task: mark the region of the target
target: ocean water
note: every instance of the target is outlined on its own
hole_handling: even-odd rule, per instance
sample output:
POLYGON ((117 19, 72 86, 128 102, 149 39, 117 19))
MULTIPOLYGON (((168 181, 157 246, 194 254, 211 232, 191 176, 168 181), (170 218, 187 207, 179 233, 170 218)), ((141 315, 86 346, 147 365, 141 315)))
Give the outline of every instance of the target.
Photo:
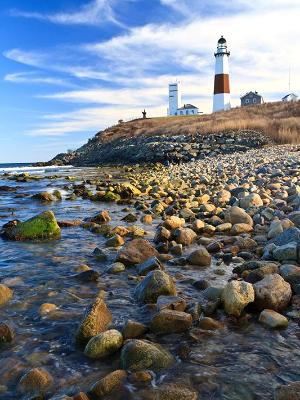
MULTIPOLYGON (((41 167, 33 166, 33 163, 0 163, 0 174, 10 173, 12 174, 29 172, 37 174, 43 173, 47 171, 49 172, 54 171, 56 171, 63 168, 58 166, 49 166, 41 167)), ((68 168, 72 168, 72 166, 64 166, 63 169, 68 168)))
MULTIPOLYGON (((14 290, 14 297, 9 304, 1 308, 1 322, 7 323, 15 330, 15 341, 0 348, 0 400, 25 400, 17 389, 20 378, 29 368, 42 367, 51 372, 55 382, 52 394, 64 394, 73 395, 81 391, 88 391, 92 384, 109 373, 120 368, 120 352, 101 360, 93 360, 86 357, 82 348, 75 344, 75 335, 86 308, 93 302, 101 289, 106 292, 106 303, 113 316, 113 327, 121 331, 128 318, 147 324, 156 310, 136 302, 134 293, 137 282, 131 278, 137 274, 134 268, 128 268, 120 274, 106 274, 106 268, 114 262, 117 250, 107 249, 103 235, 76 225, 62 229, 61 240, 46 242, 12 242, 0 237, 0 281, 14 290), (102 275, 99 282, 82 282, 75 277, 77 266, 87 264, 102 275), (40 316, 39 309, 43 303, 53 303, 59 308, 48 315, 40 316), (97 246, 108 253, 108 260, 99 260, 93 257, 93 251, 97 246)), ((300 328, 297 319, 291 319, 287 330, 275 331, 266 329, 253 318, 245 318, 238 322, 229 320, 220 314, 216 314, 223 327, 215 331, 203 331, 196 327, 189 332, 150 337, 176 356, 176 363, 171 369, 153 375, 152 386, 168 382, 175 382, 184 386, 190 385, 198 391, 202 400, 273 400, 274 387, 287 382, 300 380, 300 328)), ((98 179, 103 180, 110 173, 114 179, 123 179, 122 170, 99 168, 74 168, 70 171, 61 166, 55 173, 46 172, 38 180, 16 181, 5 175, 0 176, 0 187, 10 186, 10 190, 0 191, 0 227, 12 219, 25 220, 43 211, 51 209, 59 221, 85 220, 104 210, 108 210, 112 219, 109 224, 113 227, 121 225, 128 228, 131 224, 121 220, 128 212, 139 213, 138 219, 134 224, 147 230, 147 239, 152 242, 160 219, 154 219, 153 225, 145 227, 140 220, 141 212, 137 212, 133 204, 122 205, 90 201, 84 198, 67 199, 74 189, 84 182, 87 189, 93 191, 99 190, 93 182, 98 179), (62 194, 62 201, 45 204, 32 199, 32 195, 44 191, 52 192, 58 189, 62 194)), ((165 264, 166 271, 172 276, 177 276, 176 284, 178 292, 190 303, 201 301, 201 293, 191 284, 191 280, 206 279, 214 286, 223 286, 231 275, 233 265, 224 266, 224 275, 217 275, 213 272, 217 267, 215 258, 211 267, 198 269, 191 266, 165 264)), ((112 396, 108 396, 106 400, 143 400, 140 385, 128 384, 112 396)), ((30 168, 30 165, 12 165, 3 167, 15 172, 30 168)), ((192 251, 196 248, 191 246, 188 251, 192 251)))

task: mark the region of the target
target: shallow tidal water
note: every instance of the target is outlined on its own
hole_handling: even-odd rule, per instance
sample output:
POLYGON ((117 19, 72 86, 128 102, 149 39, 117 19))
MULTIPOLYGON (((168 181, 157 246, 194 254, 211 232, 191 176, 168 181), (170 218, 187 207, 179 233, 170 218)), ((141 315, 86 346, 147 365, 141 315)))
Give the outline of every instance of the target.
MULTIPOLYGON (((0 239, 0 281, 15 290, 13 300, 0 310, 0 321, 8 323, 14 328, 16 335, 14 343, 0 347, 0 400, 22 399, 17 390, 17 382, 27 369, 40 366, 45 367, 55 379, 56 393, 74 394, 80 391, 87 391, 93 383, 119 367, 119 353, 104 360, 91 360, 84 356, 82 349, 75 345, 74 337, 87 305, 93 301, 101 289, 107 292, 106 302, 113 315, 113 326, 120 329, 128 318, 147 323, 153 311, 136 303, 133 294, 136 282, 129 277, 137 274, 132 267, 117 275, 103 273, 106 266, 114 261, 116 251, 110 249, 108 262, 98 261, 91 255, 95 247, 104 248, 105 238, 80 227, 62 228, 62 238, 56 241, 35 243, 12 242, 0 239), (74 278, 75 268, 84 263, 102 274, 99 283, 83 283, 74 278), (59 309, 45 317, 39 315, 39 306, 44 303, 55 303, 59 309)), ((197 328, 189 333, 152 337, 177 356, 177 363, 173 368, 153 376, 152 386, 165 382, 175 382, 194 387, 199 393, 199 399, 238 400, 273 399, 273 392, 275 387, 286 382, 300 380, 300 326, 290 318, 289 327, 283 331, 271 331, 258 324, 255 319, 236 321, 224 318, 224 328, 216 331, 203 331, 197 328), (179 356, 183 349, 190 353, 187 357, 179 356)), ((60 202, 45 205, 28 197, 19 197, 20 194, 34 194, 45 190, 50 192, 59 189, 65 197, 64 185, 71 186, 65 177, 69 175, 81 177, 103 175, 104 171, 89 169, 76 169, 58 172, 58 179, 47 179, 50 172, 43 175, 46 179, 23 183, 11 181, 0 175, 0 184, 17 188, 11 192, 0 192, 0 226, 12 219, 24 220, 48 209, 53 210, 58 220, 71 220, 88 218, 102 210, 108 210, 112 218, 111 226, 128 225, 121 220, 128 211, 123 211, 125 206, 79 199, 72 201, 64 199, 60 202)), ((214 274, 215 264, 208 268, 197 270, 190 266, 176 266, 165 264, 166 271, 177 278, 176 285, 179 291, 189 302, 200 300, 201 293, 192 286, 191 279, 208 279, 212 285, 223 286, 231 274, 232 266, 228 266, 223 276, 214 274)), ((119 399, 139 400, 140 388, 131 384, 119 395, 119 399)), ((136 222, 148 232, 147 239, 152 240, 159 218, 151 226, 136 222)), ((132 212, 137 213, 133 206, 129 206, 132 212)), ((119 171, 109 171, 117 176, 119 171)))

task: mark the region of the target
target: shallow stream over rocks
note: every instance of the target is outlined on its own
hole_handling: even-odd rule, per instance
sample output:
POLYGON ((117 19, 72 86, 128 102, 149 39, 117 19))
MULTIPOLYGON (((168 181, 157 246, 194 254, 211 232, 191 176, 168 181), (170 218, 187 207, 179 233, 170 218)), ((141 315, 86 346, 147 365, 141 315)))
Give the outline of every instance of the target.
MULTIPOLYGON (((55 383, 53 394, 64 394, 73 395, 81 391, 88 392, 91 385, 109 373, 120 368, 120 353, 101 360, 93 360, 86 357, 82 348, 75 344, 75 334, 86 308, 102 290, 106 292, 105 301, 113 316, 112 327, 120 330, 128 318, 147 324, 155 310, 150 306, 138 304, 133 295, 137 282, 133 277, 137 276, 136 268, 129 268, 118 274, 107 274, 104 269, 114 262, 117 250, 105 248, 106 237, 78 226, 62 227, 61 239, 47 242, 17 242, 0 239, 0 282, 14 290, 14 298, 0 309, 0 322, 8 323, 16 333, 12 343, 0 346, 0 400, 23 399, 17 391, 17 384, 26 370, 36 367, 43 367, 51 373, 55 383), (75 278, 76 268, 85 263, 100 274, 99 282, 82 282, 75 278), (39 309, 43 303, 54 303, 58 308, 45 316, 40 316, 39 309), (93 257, 93 250, 97 247, 108 253, 108 260, 102 262, 93 257)), ((153 375, 152 387, 166 382, 173 382, 194 388, 199 394, 199 399, 250 400, 262 399, 269 400, 273 399, 274 388, 287 382, 300 380, 300 328, 296 320, 290 320, 287 330, 270 330, 261 325, 251 316, 237 320, 220 314, 221 329, 205 331, 196 327, 187 332, 160 336, 148 333, 148 338, 159 343, 176 357, 176 364, 172 368, 153 375)), ((130 205, 96 202, 85 199, 65 200, 68 193, 65 186, 70 186, 69 175, 75 176, 79 183, 83 179, 101 176, 102 180, 107 173, 122 179, 123 170, 111 169, 75 168, 70 171, 59 171, 56 178, 45 172, 43 179, 18 182, 0 176, 0 185, 11 186, 13 190, 0 191, 0 226, 13 219, 25 220, 41 212, 51 209, 58 220, 84 220, 103 210, 108 210, 112 219, 110 225, 131 226, 121 219, 130 212, 138 215, 138 220, 134 223, 147 231, 146 238, 152 242, 161 217, 154 219, 152 225, 145 225, 139 220, 143 213, 130 205), (32 199, 31 195, 44 191, 51 192, 57 189, 61 191, 64 200, 45 204, 32 199)), ((188 265, 174 265, 164 262, 166 272, 176 278, 177 294, 184 295, 185 300, 190 303, 200 300, 202 295, 192 284, 193 280, 207 279, 212 286, 223 287, 232 274, 233 264, 224 265, 222 275, 214 257, 211 266, 199 268, 188 265)), ((129 383, 113 396, 114 400, 142 400, 139 384, 129 383)), ((198 245, 191 245, 187 252, 194 250, 198 245)))

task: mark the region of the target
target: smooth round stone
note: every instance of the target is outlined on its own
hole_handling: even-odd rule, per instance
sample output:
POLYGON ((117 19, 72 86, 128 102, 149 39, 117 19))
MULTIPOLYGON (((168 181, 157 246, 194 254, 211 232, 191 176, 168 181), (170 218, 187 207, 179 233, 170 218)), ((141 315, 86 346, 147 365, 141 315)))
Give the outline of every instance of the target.
POLYGON ((107 268, 106 272, 112 274, 117 274, 123 272, 126 268, 124 264, 120 262, 116 262, 107 268))
POLYGON ((99 334, 91 338, 87 344, 85 348, 84 353, 88 357, 96 359, 105 357, 110 355, 114 353, 122 346, 123 342, 123 336, 119 331, 112 329, 99 334))
POLYGON ((259 322, 273 329, 279 329, 286 328, 288 325, 288 320, 284 315, 280 314, 273 310, 266 309, 261 312, 261 313, 259 317, 259 322))

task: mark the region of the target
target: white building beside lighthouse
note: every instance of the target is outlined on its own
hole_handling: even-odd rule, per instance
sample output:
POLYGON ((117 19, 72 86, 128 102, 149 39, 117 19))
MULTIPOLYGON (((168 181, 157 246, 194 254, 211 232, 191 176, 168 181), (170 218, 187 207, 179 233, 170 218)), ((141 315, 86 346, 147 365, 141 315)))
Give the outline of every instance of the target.
POLYGON ((222 36, 218 41, 217 50, 215 54, 215 76, 214 87, 213 108, 213 112, 224 110, 227 110, 231 108, 230 99, 230 94, 229 71, 229 60, 230 52, 228 51, 226 39, 222 36))

